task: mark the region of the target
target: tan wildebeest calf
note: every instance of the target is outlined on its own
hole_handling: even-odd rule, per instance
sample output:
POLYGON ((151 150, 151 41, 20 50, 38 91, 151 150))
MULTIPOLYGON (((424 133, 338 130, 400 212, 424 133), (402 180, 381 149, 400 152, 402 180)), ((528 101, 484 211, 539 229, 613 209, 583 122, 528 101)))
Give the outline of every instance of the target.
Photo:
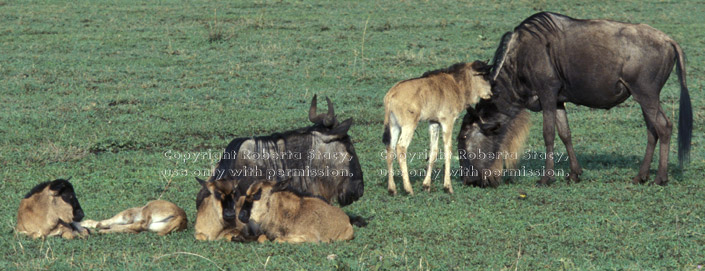
POLYGON ((402 176, 404 189, 408 194, 414 194, 410 183, 406 159, 408 147, 412 139, 414 131, 419 121, 424 120, 429 120, 430 144, 430 150, 428 160, 428 168, 423 183, 423 187, 426 191, 430 190, 431 179, 433 164, 438 153, 438 145, 439 127, 442 131, 443 135, 445 165, 444 188, 446 192, 453 193, 450 175, 450 167, 453 125, 461 111, 479 102, 479 98, 486 99, 491 96, 491 88, 486 76, 490 67, 484 62, 476 61, 472 63, 457 63, 446 69, 431 71, 418 78, 402 81, 393 86, 384 97, 385 111, 383 141, 387 147, 386 157, 388 169, 388 190, 391 195, 396 194, 396 186, 394 182, 393 159, 397 157, 402 176))
POLYGON ((212 180, 206 181, 196 178, 202 187, 197 196, 197 215, 195 225, 195 231, 194 235, 197 240, 208 241, 224 239, 228 241, 235 241, 240 239, 241 235, 241 231, 245 228, 244 224, 237 221, 237 211, 242 204, 243 198, 238 202, 236 185, 233 181, 223 180, 212 180))
POLYGON ((41 183, 32 188, 28 194, 21 200, 17 215, 17 220, 16 231, 21 234, 25 234, 33 238, 37 238, 49 236, 60 236, 66 239, 71 239, 77 236, 83 237, 89 234, 88 230, 80 226, 79 223, 84 216, 83 211, 77 199, 72 185, 68 180, 58 179, 53 181, 41 183))
POLYGON ((89 228, 95 228, 99 229, 99 233, 137 233, 148 230, 156 233, 161 236, 177 231, 186 229, 187 223, 186 213, 179 207, 173 203, 163 200, 156 200, 148 202, 145 206, 131 208, 121 212, 109 219, 100 221, 88 220, 82 222, 81 226, 89 228))
MULTIPOLYGON (((277 242, 297 243, 310 242, 330 242, 340 240, 351 240, 354 236, 354 232, 350 217, 339 208, 331 205, 321 198, 314 196, 308 196, 289 189, 287 182, 262 181, 252 184, 247 191, 244 203, 238 216, 240 221, 249 225, 256 225, 266 236, 270 240, 277 242)), ((260 243, 266 239, 259 238, 260 243)))

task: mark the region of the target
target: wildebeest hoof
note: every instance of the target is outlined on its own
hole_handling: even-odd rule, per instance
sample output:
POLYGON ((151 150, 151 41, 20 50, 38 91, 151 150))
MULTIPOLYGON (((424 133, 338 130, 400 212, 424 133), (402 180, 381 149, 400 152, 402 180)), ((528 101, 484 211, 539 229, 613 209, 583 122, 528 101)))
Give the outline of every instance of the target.
POLYGON ((633 178, 632 183, 635 184, 642 184, 646 183, 648 177, 642 178, 638 176, 637 176, 633 178))
POLYGON ((577 183, 581 182, 580 176, 579 178, 580 173, 575 173, 571 172, 569 176, 569 182, 572 182, 577 183))
POLYGON ((537 182, 537 186, 548 186, 554 183, 555 181, 555 179, 551 178, 543 178, 538 181, 537 182))
POLYGON ((444 187, 444 191, 449 194, 453 194, 454 193, 452 187, 444 187))
POLYGON ((667 185, 668 181, 667 179, 662 179, 658 177, 657 176, 654 180, 653 184, 654 184, 658 185, 663 186, 667 185))
POLYGON ((430 185, 425 185, 425 183, 422 187, 424 191, 429 192, 431 192, 431 188, 430 185))

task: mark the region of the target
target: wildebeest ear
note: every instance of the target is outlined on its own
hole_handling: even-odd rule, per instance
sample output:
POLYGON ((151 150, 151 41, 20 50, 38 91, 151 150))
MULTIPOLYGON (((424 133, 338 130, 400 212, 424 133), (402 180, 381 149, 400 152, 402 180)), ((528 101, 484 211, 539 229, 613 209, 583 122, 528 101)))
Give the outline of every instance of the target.
POLYGON ((335 127, 330 131, 330 134, 339 135, 346 135, 353 122, 353 120, 354 119, 350 118, 341 123, 335 127))
POLYGON ((291 178, 289 178, 284 180, 276 182, 271 191, 273 193, 279 191, 287 191, 289 187, 290 181, 291 183, 291 178))
POLYGON ((205 186, 206 181, 203 180, 197 177, 194 178, 199 182, 200 185, 205 186))
POLYGON ((50 184, 49 189, 58 193, 69 186, 70 186, 70 182, 69 184, 67 180, 60 179, 57 179, 50 184))
POLYGON ((489 123, 482 123, 480 126, 480 127, 484 134, 495 134, 498 132, 500 125, 498 122, 491 122, 489 123))
POLYGON ((480 119, 479 115, 476 110, 472 107, 468 107, 466 111, 466 115, 463 119, 463 123, 467 122, 471 123, 479 121, 480 119))

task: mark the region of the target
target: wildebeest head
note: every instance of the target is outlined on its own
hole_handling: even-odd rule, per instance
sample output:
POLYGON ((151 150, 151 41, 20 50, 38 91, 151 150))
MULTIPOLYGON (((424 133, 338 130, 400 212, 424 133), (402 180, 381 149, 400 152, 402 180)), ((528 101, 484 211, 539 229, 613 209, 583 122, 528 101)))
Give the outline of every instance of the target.
POLYGON ((463 119, 461 130, 458 136, 458 148, 462 177, 465 184, 483 187, 490 186, 495 187, 500 184, 503 174, 502 170, 503 166, 510 168, 515 167, 518 160, 521 156, 519 153, 528 134, 529 122, 528 112, 522 111, 512 117, 501 113, 493 102, 482 100, 476 109, 468 108, 467 113, 463 119))
POLYGON ((235 209, 235 205, 237 201, 236 189, 233 181, 222 180, 206 181, 196 178, 202 187, 197 196, 197 210, 200 210, 201 206, 208 197, 212 198, 205 204, 211 204, 210 208, 212 208, 226 223, 234 223, 237 217, 237 214, 235 209))
MULTIPOLYGON (((314 140, 313 148, 310 153, 315 156, 320 155, 324 155, 320 159, 323 164, 319 169, 332 169, 324 172, 327 178, 333 185, 332 187, 337 195, 337 201, 342 206, 348 205, 360 198, 364 192, 364 188, 363 175, 360 164, 351 139, 347 133, 353 122, 352 117, 338 124, 335 116, 333 104, 331 103, 330 99, 326 98, 328 105, 328 112, 325 117, 320 117, 320 122, 316 123, 316 117, 311 118, 315 113, 316 96, 314 96, 309 114, 309 119, 314 123, 326 127, 326 129, 318 130, 313 130, 314 140)), ((332 198, 321 195, 328 199, 332 198)))
POLYGON ((38 203, 41 202, 43 208, 49 208, 48 213, 57 214, 63 221, 68 223, 72 222, 79 222, 84 218, 84 213, 75 194, 72 184, 70 183, 68 179, 59 179, 52 181, 39 184, 32 188, 29 193, 25 195, 24 199, 35 197, 34 201, 38 203))
MULTIPOLYGON (((336 196, 338 203, 342 206, 349 205, 363 195, 364 189, 363 175, 357 155, 350 137, 347 133, 353 122, 352 117, 339 123, 335 115, 334 107, 330 99, 326 98, 328 106, 327 113, 317 114, 317 97, 314 95, 309 112, 309 119, 314 125, 308 129, 310 136, 310 144, 302 158, 309 160, 308 167, 308 172, 301 172, 311 179, 317 180, 318 184, 304 183, 304 178, 298 179, 294 178, 291 182, 291 186, 296 190, 319 195, 331 201, 336 196)), ((287 178, 292 176, 283 176, 287 178)))
POLYGON ((247 192, 244 197, 244 202, 240 211, 238 215, 239 220, 244 223, 249 223, 252 219, 256 224, 259 220, 260 216, 267 212, 261 204, 256 204, 258 201, 267 199, 271 193, 273 188, 276 184, 274 182, 266 181, 261 181, 253 184, 248 188, 247 192), (255 204, 257 205, 255 208, 255 204))

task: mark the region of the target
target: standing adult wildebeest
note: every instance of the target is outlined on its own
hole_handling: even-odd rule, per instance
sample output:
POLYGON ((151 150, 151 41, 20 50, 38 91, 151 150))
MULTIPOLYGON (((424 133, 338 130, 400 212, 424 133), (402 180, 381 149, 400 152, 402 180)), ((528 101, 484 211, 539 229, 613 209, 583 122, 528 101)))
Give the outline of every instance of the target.
POLYGON ((336 118, 333 105, 328 98, 328 113, 317 114, 316 97, 314 95, 309 112, 309 120, 315 125, 290 131, 265 136, 234 139, 230 142, 209 181, 235 181, 239 195, 244 195, 251 184, 264 178, 279 181, 288 180, 292 189, 322 197, 331 202, 335 199, 342 206, 348 205, 360 198, 364 192, 363 174, 351 140, 347 133, 352 124, 352 118, 339 123, 336 118))
MULTIPOLYGON (((539 184, 547 184, 553 181, 554 163, 553 155, 555 128, 566 147, 570 161, 570 180, 577 182, 582 171, 574 152, 564 103, 569 102, 594 108, 609 109, 621 103, 632 95, 641 107, 648 133, 646 153, 638 174, 634 179, 634 183, 646 183, 657 140, 660 144, 658 172, 654 183, 664 185, 668 182, 667 165, 672 125, 660 105, 659 95, 675 64, 681 88, 678 143, 680 165, 688 161, 692 128, 692 110, 686 82, 684 55, 679 45, 664 33, 645 24, 632 24, 603 20, 578 20, 558 14, 543 12, 534 15, 525 20, 511 32, 505 34, 495 55, 491 77, 493 85, 493 98, 489 101, 479 103, 476 109, 480 117, 475 120, 480 124, 470 128, 475 135, 467 138, 468 153, 495 153, 499 148, 498 142, 506 135, 507 129, 502 129, 524 108, 543 112, 543 134, 546 148, 545 175, 539 180, 539 184)), ((492 159, 474 159, 469 162, 474 170, 484 171, 493 163, 492 159)), ((482 185, 484 176, 473 176, 467 182, 482 185)))
POLYGON ((445 172, 443 185, 446 192, 453 193, 450 177, 450 164, 453 126, 460 112, 477 103, 481 98, 486 99, 491 95, 490 86, 485 77, 490 67, 480 60, 472 63, 458 63, 446 69, 437 70, 424 73, 422 77, 402 81, 394 85, 384 97, 385 111, 383 141, 387 148, 386 158, 388 170, 388 190, 390 194, 396 194, 396 186, 394 182, 393 159, 397 157, 402 176, 404 190, 410 194, 414 194, 410 183, 406 160, 407 149, 412 139, 416 126, 420 120, 429 120, 430 148, 427 173, 423 182, 423 188, 429 192, 433 167, 438 151, 438 145, 439 127, 443 133, 445 172))

